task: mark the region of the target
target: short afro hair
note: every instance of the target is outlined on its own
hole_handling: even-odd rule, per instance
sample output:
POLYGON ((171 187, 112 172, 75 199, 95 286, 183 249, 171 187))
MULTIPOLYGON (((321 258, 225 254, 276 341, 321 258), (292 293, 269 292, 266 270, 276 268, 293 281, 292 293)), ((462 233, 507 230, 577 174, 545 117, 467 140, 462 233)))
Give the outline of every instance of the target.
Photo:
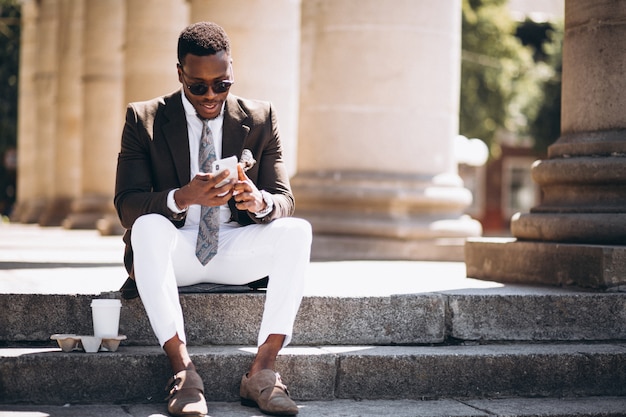
POLYGON ((200 56, 212 55, 224 50, 226 53, 230 53, 230 42, 226 33, 222 27, 212 22, 199 22, 191 25, 184 29, 181 33, 178 40, 178 62, 182 65, 186 55, 191 54, 200 56))

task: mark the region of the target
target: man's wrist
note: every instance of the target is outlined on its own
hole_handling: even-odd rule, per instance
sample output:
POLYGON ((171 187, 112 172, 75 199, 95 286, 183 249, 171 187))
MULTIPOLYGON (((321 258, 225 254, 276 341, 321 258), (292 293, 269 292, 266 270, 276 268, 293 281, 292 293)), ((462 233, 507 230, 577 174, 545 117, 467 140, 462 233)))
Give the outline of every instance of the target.
POLYGON ((273 198, 272 200, 271 194, 266 191, 262 190, 261 189, 261 194, 266 205, 267 206, 263 209, 259 211, 254 213, 255 217, 260 218, 262 218, 266 216, 272 212, 274 207, 273 198))
POLYGON ((173 212, 177 214, 180 214, 186 212, 189 206, 185 206, 181 207, 177 202, 175 197, 176 193, 179 189, 177 189, 179 188, 171 190, 168 194, 167 199, 167 204, 169 209, 173 212))

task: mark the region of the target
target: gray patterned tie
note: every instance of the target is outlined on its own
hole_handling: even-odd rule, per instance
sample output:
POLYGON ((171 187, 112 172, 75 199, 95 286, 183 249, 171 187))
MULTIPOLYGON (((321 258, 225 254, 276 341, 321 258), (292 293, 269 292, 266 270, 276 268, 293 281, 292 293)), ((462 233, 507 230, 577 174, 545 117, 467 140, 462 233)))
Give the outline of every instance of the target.
MULTIPOLYGON (((201 213, 197 240, 196 249, 196 255, 200 262, 205 265, 214 257, 217 252, 218 245, 219 219, 219 207, 213 207, 201 206, 201 213)), ((216 157, 212 134, 208 124, 208 120, 203 120, 203 128, 200 142, 199 153, 199 168, 201 172, 212 172, 212 164, 216 159, 216 157)))

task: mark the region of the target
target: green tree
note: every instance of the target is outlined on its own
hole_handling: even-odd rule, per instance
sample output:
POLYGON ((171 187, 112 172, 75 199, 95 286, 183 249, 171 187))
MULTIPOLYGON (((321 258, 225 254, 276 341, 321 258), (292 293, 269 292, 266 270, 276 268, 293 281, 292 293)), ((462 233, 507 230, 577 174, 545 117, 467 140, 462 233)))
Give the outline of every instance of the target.
POLYGON ((3 154, 6 149, 16 146, 17 128, 17 107, 18 85, 19 49, 20 29, 20 8, 18 0, 0 0, 0 154, 3 154))
POLYGON ((17 137, 17 109, 18 87, 19 50, 20 38, 20 6, 18 0, 0 0, 0 216, 9 214, 15 199, 15 191, 16 173, 14 169, 5 166, 5 156, 7 149, 16 149, 17 137))
POLYGON ((562 56, 563 26, 562 22, 537 24, 526 22, 524 26, 534 27, 536 31, 542 31, 543 37, 535 38, 542 43, 533 43, 536 59, 551 68, 551 73, 543 83, 542 96, 536 117, 530 126, 530 135, 534 138, 534 148, 543 153, 560 135, 561 93, 562 56))
MULTIPOLYGON (((492 149, 498 132, 507 132, 521 138, 538 132, 535 128, 535 123, 541 110, 547 110, 544 106, 545 93, 544 89, 547 82, 555 79, 554 63, 547 60, 543 49, 539 52, 531 45, 524 45, 517 33, 520 24, 512 20, 507 7, 507 0, 462 0, 462 58, 460 116, 460 133, 468 137, 482 138, 492 149)), ((549 123, 551 119, 545 119, 544 123, 549 123)))

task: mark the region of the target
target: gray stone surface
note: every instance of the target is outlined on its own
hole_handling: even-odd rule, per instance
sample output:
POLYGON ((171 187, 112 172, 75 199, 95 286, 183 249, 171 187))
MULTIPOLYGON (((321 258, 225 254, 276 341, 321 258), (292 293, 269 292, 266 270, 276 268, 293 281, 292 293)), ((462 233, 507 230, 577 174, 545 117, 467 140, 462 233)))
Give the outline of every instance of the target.
MULTIPOLYGON (((277 362, 277 371, 282 375, 294 398, 302 400, 363 399, 414 399, 506 397, 513 396, 567 396, 626 395, 626 346, 618 344, 595 344, 534 344, 522 345, 377 347, 371 346, 332 346, 316 348, 294 347, 284 349, 277 362)), ((62 404, 69 403, 140 403, 161 401, 169 374, 169 367, 165 356, 159 347, 124 347, 114 353, 63 353, 56 349, 0 349, 0 390, 3 394, 2 403, 62 404)), ((208 401, 237 401, 240 377, 246 372, 253 358, 253 347, 192 347, 189 352, 205 381, 208 401)))
POLYGON ((506 292, 500 291, 496 297, 491 291, 477 291, 461 294, 452 292, 447 294, 450 314, 450 336, 459 340, 522 341, 611 340, 626 339, 626 295, 617 293, 572 292, 555 289, 539 291, 521 288, 516 291, 506 292))
POLYGON ((623 346, 613 345, 515 345, 460 346, 408 348, 392 347, 373 347, 340 354, 336 397, 342 398, 390 399, 395 398, 430 399, 446 397, 564 396, 626 395, 626 351, 623 346))
MULTIPOLYGON (((64 353, 56 349, 43 348, 37 349, 0 349, 0 390, 3 394, 0 402, 26 402, 36 404, 94 403, 103 402, 150 402, 159 401, 165 397, 165 385, 171 375, 166 357, 159 347, 122 347, 116 352, 83 353, 79 352, 64 353)), ((276 370, 283 376, 286 383, 297 381, 290 389, 295 398, 325 400, 333 399, 336 370, 336 356, 317 348, 289 348, 278 358, 276 370)), ((234 401, 238 399, 240 378, 248 369, 255 351, 249 347, 217 347, 193 347, 189 349, 199 373, 203 376, 208 399, 214 401, 234 401)))
POLYGON ((9 342, 14 341, 47 341, 53 333, 93 334, 93 329, 90 304, 92 297, 81 295, 54 295, 32 294, 0 294, 0 309, 3 313, 0 317, 0 340, 9 342))
MULTIPOLYGON (((381 297, 308 297, 303 300, 294 328, 294 345, 346 344, 391 344, 442 343, 445 337, 445 298, 437 294, 424 294, 381 297)), ((0 340, 7 342, 49 342, 50 335, 57 333, 93 334, 90 303, 94 296, 80 295, 0 294, 0 309, 6 313, 0 317, 0 340)), ((180 297, 184 314, 188 342, 190 346, 215 345, 255 344, 262 314, 264 299, 264 294, 187 294, 180 297)), ((153 345, 157 344, 140 299, 123 300, 120 318, 120 333, 128 337, 125 345, 153 345)))
POLYGON ((626 397, 589 397, 587 398, 518 398, 464 401, 465 404, 490 413, 490 415, 521 417, 556 417, 585 416, 620 417, 626 415, 626 397))
POLYGON ((540 284, 563 286, 578 286, 598 289, 617 288, 626 285, 626 246, 591 245, 544 242, 521 241, 513 239, 473 238, 468 240, 465 246, 465 261, 467 269, 467 277, 509 283, 540 284))
POLYGON ((329 344, 344 345, 349 344, 396 344, 441 343, 445 338, 445 298, 438 294, 423 294, 421 295, 394 295, 386 297, 311 297, 303 300, 294 328, 294 344, 312 344, 316 345, 329 344))
MULTIPOLYGON (((298 402, 300 417, 482 417, 493 416, 526 417, 611 417, 624 416, 626 408, 626 397, 590 397, 588 398, 514 398, 510 399, 462 401, 448 400, 425 401, 405 400, 366 400, 362 401, 346 400, 298 402)), ((39 405, 0 405, 0 417, 42 417, 46 415, 57 417, 168 417, 165 403, 155 404, 106 405, 71 405, 61 406, 39 405)), ((261 417, 265 415, 254 408, 245 407, 236 402, 208 402, 209 417, 261 417)))
MULTIPOLYGON (((489 289, 468 289, 374 297, 308 296, 303 301, 294 326, 294 345, 424 344, 441 343, 449 339, 490 341, 611 340, 626 339, 626 294, 589 292, 567 289, 509 286, 489 289)), ((6 343, 33 342, 54 344, 48 338, 55 333, 93 334, 90 304, 93 295, 0 294, 0 309, 7 313, 0 316, 0 340, 6 343)), ((181 296, 189 346, 255 344, 264 300, 263 294, 189 294, 181 296)), ((128 337, 124 345, 158 345, 140 300, 123 301, 120 323, 120 333, 128 337)))

